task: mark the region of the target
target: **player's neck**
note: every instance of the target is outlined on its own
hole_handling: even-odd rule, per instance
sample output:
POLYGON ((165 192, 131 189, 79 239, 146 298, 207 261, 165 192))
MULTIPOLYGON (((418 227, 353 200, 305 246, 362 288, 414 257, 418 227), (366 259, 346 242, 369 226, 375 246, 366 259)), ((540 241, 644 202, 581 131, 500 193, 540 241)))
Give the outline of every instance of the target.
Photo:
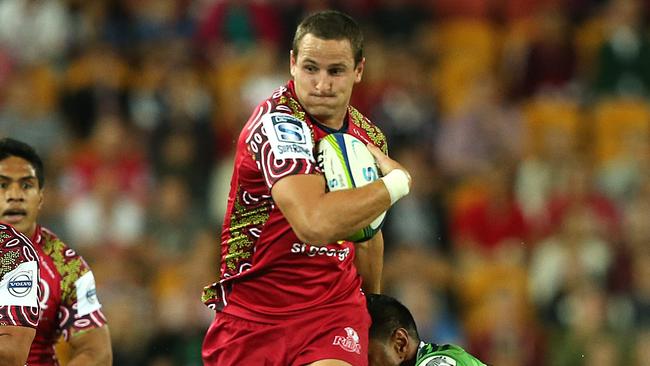
POLYGON ((319 124, 328 128, 336 131, 340 131, 346 124, 347 112, 347 108, 343 112, 336 115, 328 116, 318 116, 312 115, 313 120, 315 120, 319 124))

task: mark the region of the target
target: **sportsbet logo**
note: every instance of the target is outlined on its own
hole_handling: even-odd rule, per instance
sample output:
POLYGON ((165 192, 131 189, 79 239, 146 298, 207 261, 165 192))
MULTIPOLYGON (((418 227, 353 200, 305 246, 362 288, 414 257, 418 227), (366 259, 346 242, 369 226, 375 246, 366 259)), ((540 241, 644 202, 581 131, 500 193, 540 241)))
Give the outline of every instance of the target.
POLYGON ((8 290, 11 295, 18 297, 23 297, 30 293, 33 285, 32 276, 31 272, 20 272, 9 280, 8 285, 8 290))

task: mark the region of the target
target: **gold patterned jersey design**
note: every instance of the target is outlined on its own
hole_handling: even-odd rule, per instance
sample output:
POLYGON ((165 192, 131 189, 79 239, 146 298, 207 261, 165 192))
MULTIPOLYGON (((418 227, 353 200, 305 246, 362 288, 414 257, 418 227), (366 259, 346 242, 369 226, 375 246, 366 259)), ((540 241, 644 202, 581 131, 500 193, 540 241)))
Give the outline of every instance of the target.
POLYGON ((278 100, 278 105, 284 105, 288 106, 291 110, 293 116, 302 121, 305 121, 306 113, 303 109, 299 102, 292 97, 284 93, 278 100))
POLYGON ((386 154, 388 154, 388 147, 386 138, 382 131, 376 126, 368 121, 355 107, 349 106, 350 121, 365 131, 374 144, 378 147, 386 154))
POLYGON ((50 236, 43 232, 44 237, 43 242, 43 251, 47 256, 51 257, 58 271, 61 275, 61 282, 62 298, 66 300, 66 304, 70 304, 76 301, 77 296, 74 285, 77 280, 89 270, 84 264, 79 256, 66 256, 66 252, 71 250, 60 239, 55 236, 50 236))
POLYGON ((12 238, 10 237, 12 236, 3 231, 0 231, 0 244, 4 243, 6 239, 12 238))
POLYGON ((252 208, 247 206, 242 202, 241 187, 240 187, 231 217, 230 233, 230 237, 227 241, 228 249, 224 259, 228 271, 237 271, 242 260, 246 260, 251 258, 253 251, 254 241, 246 231, 252 228, 260 228, 265 224, 269 217, 271 208, 270 204, 265 203, 259 207, 252 208))
POLYGON ((11 271, 16 268, 16 263, 20 256, 19 251, 8 251, 1 254, 0 259, 0 279, 7 273, 11 271))

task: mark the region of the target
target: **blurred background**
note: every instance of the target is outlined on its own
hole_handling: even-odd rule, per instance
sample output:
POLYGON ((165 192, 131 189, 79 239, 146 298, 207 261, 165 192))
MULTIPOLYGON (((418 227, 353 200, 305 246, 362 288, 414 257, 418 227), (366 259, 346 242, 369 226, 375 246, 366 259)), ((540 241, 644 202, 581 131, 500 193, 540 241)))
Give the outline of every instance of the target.
POLYGON ((330 7, 348 12, 361 23, 367 39, 365 80, 354 90, 353 103, 388 135, 390 154, 411 169, 416 184, 411 195, 392 208, 386 221, 385 289, 412 309, 424 340, 457 343, 493 365, 650 365, 650 32, 650 1, 644 0, 239 0, 0 0, 0 134, 32 143, 46 160, 46 201, 41 221, 85 257, 95 272, 99 296, 110 323, 116 365, 200 365, 200 343, 213 315, 200 301, 201 288, 217 279, 218 240, 228 189, 234 141, 255 104, 288 80, 289 52, 294 26, 308 13, 330 7))

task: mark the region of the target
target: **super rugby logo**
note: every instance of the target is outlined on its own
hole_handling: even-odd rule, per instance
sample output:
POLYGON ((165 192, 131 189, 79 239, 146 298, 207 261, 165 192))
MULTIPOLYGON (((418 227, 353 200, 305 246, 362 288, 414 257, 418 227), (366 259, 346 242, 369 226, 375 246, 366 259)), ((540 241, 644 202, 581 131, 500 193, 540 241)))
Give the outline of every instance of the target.
POLYGON ((306 123, 289 114, 279 113, 272 113, 264 117, 263 122, 263 127, 267 132, 268 141, 277 160, 294 159, 303 159, 314 160, 313 151, 313 142, 311 137, 310 130, 306 123))
POLYGON ((30 272, 19 272, 11 278, 9 280, 7 288, 10 294, 16 297, 23 297, 29 294, 33 286, 33 280, 32 282, 33 274, 30 272))
POLYGON ((304 144, 306 141, 306 139, 301 123, 293 118, 287 116, 277 115, 272 117, 272 119, 276 135, 278 137, 278 141, 282 142, 291 143, 304 144))
POLYGON ((338 345, 344 350, 348 352, 360 354, 361 347, 359 343, 359 337, 357 333, 352 327, 347 327, 344 329, 347 335, 345 336, 335 336, 333 343, 333 345, 338 345))

